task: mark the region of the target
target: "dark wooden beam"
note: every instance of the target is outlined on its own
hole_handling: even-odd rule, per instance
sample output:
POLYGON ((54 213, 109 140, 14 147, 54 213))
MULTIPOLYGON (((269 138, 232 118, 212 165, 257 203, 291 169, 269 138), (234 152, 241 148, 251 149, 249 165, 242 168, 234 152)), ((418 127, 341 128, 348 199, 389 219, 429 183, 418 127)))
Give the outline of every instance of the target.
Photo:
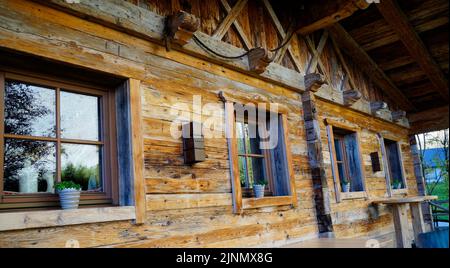
POLYGON ((413 105, 399 89, 395 85, 371 58, 339 23, 337 23, 328 28, 330 34, 335 41, 344 53, 346 53, 366 74, 380 88, 396 103, 405 111, 410 111, 415 109, 413 105))
POLYGON ((370 1, 362 0, 337 0, 333 1, 323 0, 317 0, 315 1, 306 1, 305 4, 304 9, 299 16, 297 33, 303 35, 307 35, 320 29, 326 28, 350 16, 359 9, 365 9, 370 5, 370 1))
MULTIPOLYGON (((406 14, 409 19, 410 23, 418 34, 449 24, 449 17, 444 11, 448 10, 449 6, 448 0, 427 0, 422 2, 415 8, 407 12, 406 14)), ((394 43, 399 41, 399 36, 393 31, 388 23, 382 18, 367 24, 361 27, 352 30, 350 33, 363 49, 367 51, 394 43)))
POLYGON ((381 1, 381 3, 376 5, 378 9, 387 22, 396 33, 406 48, 425 73, 432 83, 438 93, 447 101, 449 100, 448 82, 441 70, 428 51, 423 42, 415 31, 411 24, 409 23, 408 19, 401 9, 397 4, 395 0, 390 1, 381 1))
POLYGON ((410 125, 411 125, 410 134, 416 134, 428 132, 441 130, 449 128, 449 106, 443 106, 441 107, 435 108, 415 113, 409 114, 408 117, 410 125))

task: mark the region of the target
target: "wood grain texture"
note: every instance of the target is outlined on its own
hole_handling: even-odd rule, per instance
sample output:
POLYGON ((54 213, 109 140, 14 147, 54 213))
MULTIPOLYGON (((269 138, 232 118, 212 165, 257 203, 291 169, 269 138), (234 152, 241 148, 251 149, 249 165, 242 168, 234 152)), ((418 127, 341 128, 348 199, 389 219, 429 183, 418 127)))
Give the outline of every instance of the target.
POLYGON ((140 224, 144 223, 146 215, 145 214, 145 206, 146 202, 145 198, 144 181, 144 158, 142 118, 141 90, 140 85, 140 81, 135 79, 129 79, 130 102, 131 122, 132 152, 133 162, 134 194, 136 213, 136 223, 140 224))
POLYGON ((396 3, 395 1, 385 1, 376 6, 385 19, 390 25, 392 29, 396 32, 402 42, 412 57, 420 66, 430 80, 437 92, 448 102, 449 96, 448 82, 440 68, 430 54, 423 42, 409 22, 407 17, 396 3))

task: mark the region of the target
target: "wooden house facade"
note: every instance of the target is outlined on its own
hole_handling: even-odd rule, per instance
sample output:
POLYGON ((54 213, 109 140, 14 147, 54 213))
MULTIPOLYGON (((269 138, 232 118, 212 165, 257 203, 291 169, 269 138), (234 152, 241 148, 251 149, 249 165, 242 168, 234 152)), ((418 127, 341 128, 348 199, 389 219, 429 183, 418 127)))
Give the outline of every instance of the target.
MULTIPOLYGON (((377 239, 381 246, 393 246, 395 239, 394 215, 389 205, 377 205, 372 201, 387 198, 425 196, 425 192, 414 134, 448 127, 448 0, 382 0, 380 4, 357 0, 322 1, 204 0, 45 0, 0 0, 0 98, 2 102, 0 132, 1 163, 0 180, 0 247, 277 247, 321 237, 377 239), (236 104, 277 106, 278 146, 272 150, 240 151, 248 143, 226 135, 248 125, 250 121, 238 121, 236 104), (88 175, 80 175, 86 184, 77 210, 61 210, 50 184, 68 177, 74 162, 85 164, 88 175), (189 151, 185 141, 173 133, 181 133, 183 122, 213 123, 212 136, 200 139, 191 156, 197 161, 187 163, 189 151), (255 180, 261 165, 266 181, 266 197, 253 197, 250 176, 255 180), (20 104, 34 101, 44 105, 49 116, 20 104), (21 184, 21 177, 39 178, 31 191, 21 184), (28 168, 43 159, 45 163, 31 172, 28 168), (21 98, 28 91, 35 97, 21 98), (48 172, 41 166, 53 166, 48 172)), ((428 221, 427 207, 423 206, 423 218, 428 221)), ((410 215, 407 224, 410 229, 415 216, 410 215)))

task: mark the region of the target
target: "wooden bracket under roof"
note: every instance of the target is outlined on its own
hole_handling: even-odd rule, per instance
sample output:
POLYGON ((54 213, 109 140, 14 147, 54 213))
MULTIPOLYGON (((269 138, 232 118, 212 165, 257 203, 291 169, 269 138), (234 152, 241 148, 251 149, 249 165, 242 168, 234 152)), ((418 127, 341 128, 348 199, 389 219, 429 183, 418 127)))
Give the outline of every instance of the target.
POLYGON ((165 24, 166 30, 165 28, 166 36, 166 45, 172 42, 176 43, 182 46, 188 43, 191 38, 195 32, 199 29, 200 25, 200 20, 196 16, 181 10, 176 13, 167 17, 166 26, 165 24))
POLYGON ((257 48, 251 49, 248 54, 249 69, 254 72, 258 74, 264 73, 267 67, 272 61, 270 54, 272 54, 270 52, 263 48, 259 47, 257 48))
POLYGON ((348 107, 349 106, 353 105, 354 103, 360 99, 361 99, 362 95, 358 90, 347 90, 343 92, 343 95, 344 105, 348 107))
POLYGON ((309 73, 311 74, 306 74, 304 77, 305 91, 308 91, 317 92, 321 85, 325 84, 325 76, 319 73, 309 73))
POLYGON ((382 118, 389 121, 392 121, 391 111, 389 110, 388 105, 386 102, 380 101, 374 101, 376 102, 371 102, 370 105, 371 113, 375 116, 382 118))

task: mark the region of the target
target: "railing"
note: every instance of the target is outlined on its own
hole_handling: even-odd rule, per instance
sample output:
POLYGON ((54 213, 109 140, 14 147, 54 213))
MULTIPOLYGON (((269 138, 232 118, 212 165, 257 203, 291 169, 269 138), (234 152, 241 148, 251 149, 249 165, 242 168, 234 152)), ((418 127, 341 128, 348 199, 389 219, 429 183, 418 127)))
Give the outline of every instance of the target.
POLYGON ((439 226, 439 222, 449 222, 449 210, 448 206, 449 200, 439 200, 437 201, 430 201, 429 203, 431 207, 434 225, 434 227, 438 227, 439 226), (443 204, 447 204, 447 207, 443 206, 443 204))

